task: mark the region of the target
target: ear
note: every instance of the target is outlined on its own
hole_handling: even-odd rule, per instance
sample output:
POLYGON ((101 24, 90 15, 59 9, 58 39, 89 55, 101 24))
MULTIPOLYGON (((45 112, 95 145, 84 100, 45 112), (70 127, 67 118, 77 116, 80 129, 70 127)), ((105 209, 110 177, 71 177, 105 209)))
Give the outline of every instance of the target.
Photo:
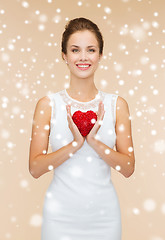
POLYGON ((67 60, 66 56, 62 51, 62 57, 65 62, 67 60))
POLYGON ((100 62, 103 56, 103 54, 100 54, 99 59, 100 62))

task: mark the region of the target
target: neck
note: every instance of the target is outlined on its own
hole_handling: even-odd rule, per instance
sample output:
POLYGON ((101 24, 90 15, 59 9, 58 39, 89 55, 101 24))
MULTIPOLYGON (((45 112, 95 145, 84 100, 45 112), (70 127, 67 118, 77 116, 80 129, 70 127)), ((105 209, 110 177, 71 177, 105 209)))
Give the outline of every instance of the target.
POLYGON ((95 85, 94 82, 94 76, 91 76, 87 78, 78 78, 71 74, 70 77, 70 85, 67 91, 71 97, 78 98, 80 100, 86 101, 90 99, 95 97, 95 96, 98 92, 98 90, 95 85))

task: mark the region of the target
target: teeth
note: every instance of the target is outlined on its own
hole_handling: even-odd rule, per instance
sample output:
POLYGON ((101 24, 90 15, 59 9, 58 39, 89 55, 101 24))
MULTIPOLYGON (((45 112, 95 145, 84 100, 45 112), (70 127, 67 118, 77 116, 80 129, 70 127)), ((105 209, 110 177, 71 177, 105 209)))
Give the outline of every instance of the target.
POLYGON ((88 65, 78 65, 78 67, 82 67, 85 68, 90 66, 88 65))

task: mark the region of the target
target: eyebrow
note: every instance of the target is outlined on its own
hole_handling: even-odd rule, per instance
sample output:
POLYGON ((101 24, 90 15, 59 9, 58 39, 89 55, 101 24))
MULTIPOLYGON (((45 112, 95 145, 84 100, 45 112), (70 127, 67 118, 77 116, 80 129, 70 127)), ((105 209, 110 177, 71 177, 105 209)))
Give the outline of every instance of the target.
MULTIPOLYGON (((71 47, 80 47, 76 45, 75 45, 71 45, 71 47)), ((95 47, 97 46, 90 45, 92 46, 88 46, 88 48, 93 47, 97 48, 95 47)))

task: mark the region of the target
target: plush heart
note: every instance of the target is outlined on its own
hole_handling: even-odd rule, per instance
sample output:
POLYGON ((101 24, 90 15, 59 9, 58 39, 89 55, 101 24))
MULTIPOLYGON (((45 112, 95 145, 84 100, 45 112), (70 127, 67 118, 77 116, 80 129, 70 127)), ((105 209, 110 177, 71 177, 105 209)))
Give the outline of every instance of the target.
POLYGON ((74 122, 78 128, 81 134, 85 137, 91 130, 95 124, 96 120, 97 122, 97 117, 96 113, 91 110, 90 110, 86 112, 82 112, 79 110, 75 112, 74 113, 72 117, 72 118, 74 122))

